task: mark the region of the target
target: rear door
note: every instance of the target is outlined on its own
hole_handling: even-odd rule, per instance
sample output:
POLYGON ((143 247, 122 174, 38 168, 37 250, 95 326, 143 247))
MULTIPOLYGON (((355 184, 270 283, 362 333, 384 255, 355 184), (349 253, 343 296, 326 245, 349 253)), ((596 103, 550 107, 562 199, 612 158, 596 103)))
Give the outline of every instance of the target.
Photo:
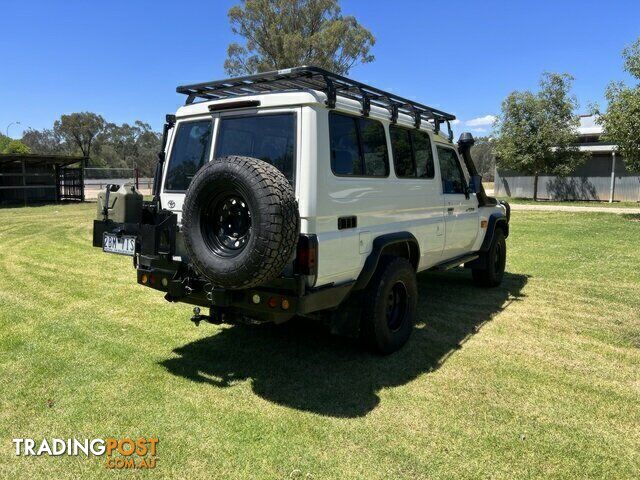
POLYGON ((197 119, 179 120, 172 130, 168 143, 170 147, 166 154, 167 159, 163 174, 161 194, 161 202, 163 207, 176 213, 181 222, 181 214, 185 193, 195 173, 211 159, 212 151, 212 142, 216 115, 199 118, 197 119))
POLYGON ((293 185, 299 156, 299 136, 298 107, 293 108, 234 111, 213 114, 204 118, 179 120, 173 131, 170 149, 167 153, 168 161, 164 174, 161 200, 164 207, 177 213, 180 221, 182 208, 186 191, 196 172, 212 159, 230 155, 241 155, 257 158, 273 165, 281 171, 293 185))
POLYGON ((443 260, 453 258, 470 252, 478 234, 479 222, 478 202, 475 194, 468 193, 467 180, 457 153, 453 148, 438 145, 436 149, 440 168, 445 211, 445 243, 443 251, 443 260))

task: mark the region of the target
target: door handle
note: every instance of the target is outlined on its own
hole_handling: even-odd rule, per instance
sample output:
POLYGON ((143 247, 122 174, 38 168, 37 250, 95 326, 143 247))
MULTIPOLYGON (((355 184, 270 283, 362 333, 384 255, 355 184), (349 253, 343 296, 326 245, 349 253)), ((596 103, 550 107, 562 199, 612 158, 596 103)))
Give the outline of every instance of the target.
POLYGON ((448 207, 447 210, 448 214, 450 215, 454 213, 455 208, 453 207, 448 207))

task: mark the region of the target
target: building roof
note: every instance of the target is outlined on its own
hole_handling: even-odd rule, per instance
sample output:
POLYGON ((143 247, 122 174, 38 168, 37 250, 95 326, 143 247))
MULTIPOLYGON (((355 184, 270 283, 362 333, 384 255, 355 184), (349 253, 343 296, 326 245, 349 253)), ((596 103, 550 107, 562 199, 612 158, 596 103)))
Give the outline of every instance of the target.
POLYGON ((40 154, 21 154, 10 153, 6 154, 0 154, 0 164, 19 161, 20 162, 24 161, 30 165, 52 165, 65 166, 88 160, 88 157, 67 155, 47 154, 48 155, 40 154))

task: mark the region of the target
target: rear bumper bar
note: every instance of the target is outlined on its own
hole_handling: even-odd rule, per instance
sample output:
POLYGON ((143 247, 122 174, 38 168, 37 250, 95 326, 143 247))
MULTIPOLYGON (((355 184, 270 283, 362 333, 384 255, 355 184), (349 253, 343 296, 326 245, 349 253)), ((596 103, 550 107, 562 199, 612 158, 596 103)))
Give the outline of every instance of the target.
POLYGON ((94 220, 93 246, 102 248, 104 233, 133 236, 137 239, 134 261, 137 271, 137 280, 139 284, 164 292, 167 300, 173 302, 179 302, 216 309, 223 312, 230 312, 279 323, 297 315, 303 316, 324 310, 330 310, 340 305, 350 292, 355 282, 318 288, 308 288, 306 276, 297 274, 275 279, 262 286, 250 289, 233 291, 214 288, 210 283, 191 268, 186 262, 174 259, 176 249, 177 217, 172 212, 163 210, 156 211, 152 204, 143 206, 142 221, 136 224, 118 223, 108 220, 94 220))
POLYGON ((165 299, 172 302, 181 302, 203 307, 215 308, 223 312, 229 312, 278 323, 285 321, 296 315, 305 316, 319 311, 333 309, 340 305, 350 292, 354 282, 314 289, 306 289, 304 277, 280 278, 259 287, 243 290, 227 290, 215 288, 201 278, 190 278, 186 272, 185 265, 178 262, 171 262, 179 265, 173 266, 168 264, 163 267, 159 265, 137 265, 137 283, 165 293, 165 299))

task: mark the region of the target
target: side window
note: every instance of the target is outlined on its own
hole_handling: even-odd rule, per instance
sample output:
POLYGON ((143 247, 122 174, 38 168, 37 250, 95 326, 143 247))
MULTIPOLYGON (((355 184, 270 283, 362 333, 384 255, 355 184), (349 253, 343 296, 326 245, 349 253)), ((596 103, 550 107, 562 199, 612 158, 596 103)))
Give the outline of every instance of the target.
POLYGON ((361 141, 364 167, 364 172, 366 176, 377 176, 386 177, 389 171, 387 145, 385 133, 383 125, 377 121, 364 118, 359 118, 359 129, 361 141))
POLYGON ((429 135, 425 132, 417 130, 411 130, 391 125, 390 132, 396 175, 401 178, 423 178, 430 179, 434 178, 434 162, 429 135))
POLYGON ((329 119, 331 166, 333 173, 337 175, 343 175, 384 177, 388 175, 388 157, 386 139, 384 129, 381 123, 373 120, 340 114, 332 111, 329 115, 329 119))
POLYGON ((332 171, 337 175, 362 175, 362 167, 360 159, 358 134, 357 129, 357 118, 338 114, 330 112, 329 116, 330 138, 331 163, 332 171))
POLYGON ((437 150, 441 173, 443 189, 444 194, 464 194, 465 183, 463 174, 455 152, 451 149, 438 146, 437 150))
POLYGON ((428 134, 422 131, 412 130, 412 136, 416 169, 418 178, 424 178, 433 179, 435 175, 434 162, 430 139, 428 134))
POLYGON ((178 127, 173 144, 171 156, 169 160, 165 184, 166 191, 185 191, 188 187, 195 173, 208 161, 210 149, 212 124, 211 120, 205 120, 185 123, 181 123, 178 127))

